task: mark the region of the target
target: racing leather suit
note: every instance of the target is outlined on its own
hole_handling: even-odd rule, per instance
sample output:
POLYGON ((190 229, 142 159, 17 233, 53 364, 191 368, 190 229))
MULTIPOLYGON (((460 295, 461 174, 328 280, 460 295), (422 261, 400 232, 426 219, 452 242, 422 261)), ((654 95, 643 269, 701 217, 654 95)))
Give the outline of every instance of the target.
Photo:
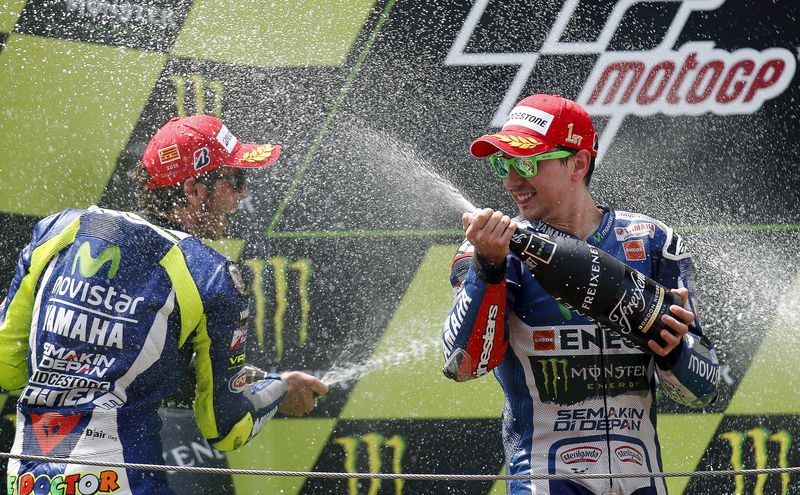
MULTIPOLYGON (((184 232, 162 228, 135 214, 91 207, 87 210, 66 210, 38 222, 31 242, 22 250, 8 296, 0 308, 0 386, 11 391, 24 387, 18 400, 16 435, 12 453, 130 463, 163 464, 158 405, 175 392, 194 354, 196 376, 194 410, 200 431, 217 450, 228 451, 246 443, 274 414, 288 388, 278 375, 247 384, 244 356, 248 303, 239 271, 227 258, 184 232)), ((8 493, 24 495, 46 493, 82 494, 169 494, 165 472, 13 460, 8 465, 8 493)))
MULTIPOLYGON (((657 357, 565 308, 545 292, 517 257, 509 254, 503 266, 493 266, 477 254, 467 240, 454 258, 451 275, 456 300, 442 332, 446 376, 459 380, 479 377, 491 369, 504 391, 503 432, 507 472, 511 475, 568 475, 576 473, 649 473, 663 470, 657 435, 655 393, 658 382, 663 392, 677 402, 692 406, 706 406, 715 400, 719 365, 711 343, 704 337, 698 319, 678 347, 666 357, 657 357), (463 373, 465 361, 469 372, 463 373)), ((645 215, 604 209, 603 221, 588 242, 669 288, 688 287, 690 308, 697 316, 693 262, 680 237, 664 224, 645 215)), ((639 495, 666 494, 664 478, 645 478, 509 481, 506 488, 510 494, 632 494, 639 495)), ((568 235, 540 222, 531 224, 517 217, 517 224, 547 235, 568 235)))

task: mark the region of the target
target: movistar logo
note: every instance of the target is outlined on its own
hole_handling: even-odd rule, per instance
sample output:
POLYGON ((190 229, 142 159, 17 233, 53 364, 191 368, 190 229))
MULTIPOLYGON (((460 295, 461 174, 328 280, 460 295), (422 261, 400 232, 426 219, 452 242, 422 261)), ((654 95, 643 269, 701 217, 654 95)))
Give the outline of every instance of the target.
POLYGON ((79 246, 78 251, 74 258, 71 273, 74 275, 77 266, 82 277, 87 278, 94 276, 105 264, 110 262, 111 264, 108 270, 107 279, 113 279, 117 272, 121 257, 121 252, 119 246, 115 245, 107 247, 96 257, 92 256, 91 248, 89 242, 84 242, 79 246))
POLYGON ((538 361, 542 371, 544 380, 545 392, 554 398, 558 398, 560 392, 567 393, 568 389, 568 369, 569 363, 567 359, 551 358, 547 359, 542 359, 538 361))

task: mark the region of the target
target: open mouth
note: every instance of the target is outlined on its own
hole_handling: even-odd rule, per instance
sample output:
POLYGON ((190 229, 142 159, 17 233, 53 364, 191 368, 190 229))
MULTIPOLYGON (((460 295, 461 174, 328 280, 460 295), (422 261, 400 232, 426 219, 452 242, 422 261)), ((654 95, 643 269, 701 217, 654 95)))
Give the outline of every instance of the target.
POLYGON ((534 192, 528 192, 524 193, 514 193, 513 198, 516 203, 521 205, 529 202, 535 197, 536 193, 534 192))

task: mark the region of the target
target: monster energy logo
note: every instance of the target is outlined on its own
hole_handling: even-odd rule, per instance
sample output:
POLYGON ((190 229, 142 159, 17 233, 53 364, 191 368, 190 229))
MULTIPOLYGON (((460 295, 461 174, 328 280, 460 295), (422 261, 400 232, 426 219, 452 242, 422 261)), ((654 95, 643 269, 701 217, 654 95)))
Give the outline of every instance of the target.
MULTIPOLYGON (((370 432, 359 437, 347 436, 335 438, 333 442, 341 446, 344 450, 345 455, 344 466, 346 472, 353 473, 358 471, 356 466, 362 444, 366 447, 370 473, 376 474, 382 472, 383 464, 383 458, 382 451, 386 448, 392 451, 391 467, 392 473, 399 474, 403 473, 402 464, 407 446, 406 440, 403 436, 395 435, 387 439, 378 432, 370 432)), ((382 481, 377 478, 372 478, 367 491, 367 495, 376 495, 380 492, 382 481)), ((357 478, 348 478, 348 495, 359 495, 359 483, 357 478)), ((404 479, 395 479, 394 495, 402 495, 404 486, 404 479)))
POLYGON ((267 313, 267 288, 271 286, 274 291, 275 303, 273 318, 274 345, 276 353, 276 358, 279 362, 283 357, 285 348, 284 337, 286 322, 286 313, 291 305, 300 307, 300 317, 298 333, 298 341, 300 346, 304 346, 308 339, 310 304, 309 288, 313 269, 312 261, 304 257, 293 262, 282 256, 275 256, 265 261, 260 259, 250 259, 243 261, 252 271, 253 280, 251 285, 251 289, 254 295, 255 311, 255 329, 257 341, 260 347, 265 347, 265 331, 269 326, 266 321, 267 313), (296 272, 297 279, 296 300, 290 290, 289 271, 296 272), (268 283, 265 276, 267 269, 267 263, 272 268, 273 276, 272 284, 268 283))
POLYGON ((84 242, 79 246, 78 251, 74 258, 71 273, 74 275, 77 266, 82 277, 87 278, 94 276, 106 263, 110 262, 111 264, 108 270, 107 279, 113 279, 116 275, 121 258, 121 254, 119 246, 113 245, 106 248, 96 257, 92 256, 91 248, 89 242, 84 242))
POLYGON ((209 80, 202 74, 194 73, 189 75, 176 74, 170 75, 169 78, 173 83, 176 93, 175 106, 177 116, 182 117, 192 114, 186 108, 186 95, 187 89, 193 90, 194 98, 194 114, 212 114, 221 119, 222 111, 222 104, 224 92, 224 88, 221 82, 216 79, 209 80), (206 95, 207 92, 213 96, 212 104, 207 108, 206 95))
MULTIPOLYGON (((727 441, 731 450, 730 462, 733 469, 740 470, 751 466, 745 466, 744 458, 748 443, 750 444, 755 462, 755 469, 764 469, 768 467, 769 456, 769 444, 776 444, 778 448, 777 462, 779 468, 785 468, 789 466, 789 455, 793 441, 791 433, 783 428, 773 433, 762 427, 756 427, 746 431, 728 431, 720 434, 719 438, 727 441)), ((745 479, 743 475, 734 475, 735 488, 734 495, 764 495, 768 474, 762 473, 757 476, 751 493, 745 489, 745 479)), ((780 473, 780 495, 788 495, 790 484, 790 473, 780 473)), ((778 491, 770 491, 777 495, 778 491)))
POLYGON ((538 360, 543 376, 543 382, 545 389, 545 393, 550 397, 555 398, 559 398, 559 392, 568 393, 568 369, 569 361, 564 358, 560 358, 552 358, 538 360), (561 382, 564 386, 559 386, 561 382))

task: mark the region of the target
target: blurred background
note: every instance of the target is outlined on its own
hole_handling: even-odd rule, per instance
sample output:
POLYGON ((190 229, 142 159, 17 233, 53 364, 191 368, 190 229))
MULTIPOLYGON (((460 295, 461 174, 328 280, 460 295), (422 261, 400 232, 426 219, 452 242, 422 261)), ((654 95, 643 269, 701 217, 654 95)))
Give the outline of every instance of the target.
MULTIPOLYGON (((800 5, 794 0, 695 0, 673 1, 599 0, 441 0, 221 1, 217 0, 3 0, 0 7, 0 297, 4 296, 20 252, 38 219, 65 208, 98 205, 125 210, 134 208, 133 191, 124 174, 138 161, 151 134, 172 117, 203 113, 219 116, 241 141, 281 143, 285 152, 277 166, 253 174, 251 193, 224 239, 212 244, 243 266, 253 295, 247 361, 268 370, 304 369, 336 383, 311 418, 276 418, 249 445, 224 457, 201 440, 188 410, 163 409, 166 463, 261 469, 414 473, 500 474, 503 466, 499 418, 503 399, 493 377, 458 385, 443 378, 438 335, 451 303, 449 265, 461 239, 460 214, 474 205, 514 212, 514 206, 485 163, 468 155, 470 140, 498 128, 515 102, 531 93, 554 93, 574 99, 590 110, 601 137, 601 160, 590 187, 598 201, 615 208, 646 213, 664 221, 685 237, 697 263, 701 315, 723 363, 721 397, 707 411, 690 410, 660 399, 659 427, 666 471, 798 466, 800 426, 799 317, 800 153, 797 142, 800 89, 796 67, 800 44, 800 5)), ((290 478, 173 476, 178 493, 390 494, 500 494, 504 487, 490 482, 363 481, 290 478)), ((798 475, 668 479, 672 494, 793 493, 800 490, 798 475)), ((0 451, 8 451, 13 437, 13 396, 1 395, 0 451)))

